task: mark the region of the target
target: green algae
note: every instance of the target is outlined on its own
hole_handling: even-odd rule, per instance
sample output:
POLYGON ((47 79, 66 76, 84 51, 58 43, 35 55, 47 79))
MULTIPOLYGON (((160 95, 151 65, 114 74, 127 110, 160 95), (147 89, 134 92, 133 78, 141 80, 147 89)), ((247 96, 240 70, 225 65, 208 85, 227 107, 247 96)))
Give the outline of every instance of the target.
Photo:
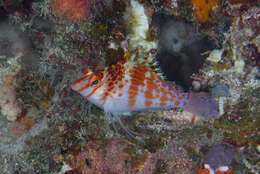
POLYGON ((192 158, 192 161, 197 162, 198 162, 201 157, 202 156, 198 153, 200 152, 197 152, 194 148, 188 147, 186 147, 185 150, 187 151, 187 155, 188 155, 191 160, 192 158))
POLYGON ((96 37, 96 38, 100 37, 106 33, 107 27, 102 24, 97 24, 95 25, 94 25, 91 27, 92 31, 92 35, 96 37))
POLYGON ((211 129, 206 127, 202 127, 198 126, 199 127, 188 128, 182 129, 178 134, 179 137, 181 137, 181 141, 189 141, 194 138, 200 138, 198 139, 202 140, 206 138, 207 139, 211 139, 213 135, 211 134, 213 134, 211 129))
MULTIPOLYGON (((231 140, 235 145, 243 145, 247 144, 258 145, 260 144, 260 139, 255 135, 257 135, 259 131, 260 119, 260 111, 259 98, 249 97, 246 100, 242 101, 234 106, 234 108, 232 112, 228 112, 218 120, 217 119, 214 123, 214 127, 220 129, 224 130, 224 136, 231 140)), ((259 92, 259 88, 251 92, 249 96, 252 96, 259 92)))
POLYGON ((227 70, 229 68, 227 64, 226 63, 222 64, 218 63, 214 63, 214 70, 219 71, 223 70, 227 70))
MULTIPOLYGON (((129 144, 124 150, 125 153, 129 154, 131 158, 130 159, 131 167, 137 169, 139 169, 143 167, 147 161, 147 160, 150 156, 151 155, 147 152, 139 152, 141 149, 142 151, 145 150, 141 147, 138 147, 134 144, 129 144)), ((155 165, 155 168, 153 172, 155 174, 162 174, 167 173, 168 166, 164 160, 158 159, 155 165)))
POLYGON ((79 29, 82 31, 88 31, 91 27, 90 23, 85 21, 80 21, 79 24, 79 29))
POLYGON ((136 168, 141 168, 145 163, 149 156, 149 153, 145 152, 141 153, 137 153, 138 149, 135 145, 131 144, 133 145, 128 145, 127 148, 124 149, 124 152, 130 155, 131 158, 130 159, 131 167, 136 168))

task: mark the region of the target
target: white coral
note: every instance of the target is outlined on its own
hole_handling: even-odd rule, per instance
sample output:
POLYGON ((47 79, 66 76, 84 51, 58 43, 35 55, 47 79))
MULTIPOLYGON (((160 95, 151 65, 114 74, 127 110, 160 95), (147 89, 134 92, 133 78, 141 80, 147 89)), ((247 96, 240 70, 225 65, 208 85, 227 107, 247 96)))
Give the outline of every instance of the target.
POLYGON ((147 15, 145 14, 145 10, 144 6, 137 1, 135 0, 131 0, 130 5, 127 9, 124 15, 124 17, 126 21, 130 26, 129 25, 131 32, 127 37, 127 40, 129 40, 129 44, 130 48, 134 50, 137 48, 141 48, 147 53, 152 49, 157 49, 157 42, 155 41, 148 41, 147 38, 147 33, 149 28, 149 24, 147 15))

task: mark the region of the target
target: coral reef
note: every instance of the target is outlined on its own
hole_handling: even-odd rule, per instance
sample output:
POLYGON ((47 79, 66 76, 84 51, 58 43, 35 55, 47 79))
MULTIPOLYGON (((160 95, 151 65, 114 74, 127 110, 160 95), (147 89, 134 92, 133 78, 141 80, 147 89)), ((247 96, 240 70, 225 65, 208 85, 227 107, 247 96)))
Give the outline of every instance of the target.
POLYGON ((23 118, 19 118, 19 120, 16 120, 13 124, 12 122, 11 130, 11 134, 15 137, 19 137, 30 130, 35 123, 34 121, 29 118, 25 117, 21 117, 23 118))
POLYGON ((140 174, 155 173, 170 173, 174 172, 183 173, 188 172, 194 165, 191 164, 186 153, 184 149, 178 149, 177 147, 173 147, 169 148, 167 152, 163 152, 159 151, 155 153, 145 152, 135 152, 137 147, 133 144, 129 142, 125 141, 120 141, 117 139, 113 139, 104 144, 98 144, 94 142, 90 141, 77 153, 73 152, 69 152, 64 155, 59 154, 54 155, 54 160, 57 162, 64 162, 69 165, 72 169, 70 172, 77 170, 80 173, 116 173, 120 174, 127 173, 134 173, 139 172, 140 174))
POLYGON ((260 67, 260 46, 259 42, 260 36, 260 21, 259 23, 260 19, 259 15, 260 13, 260 8, 255 6, 250 8, 246 11, 240 16, 236 16, 235 21, 231 27, 231 38, 232 44, 237 46, 240 50, 242 54, 246 56, 253 64, 259 67, 260 67))
POLYGON ((129 159, 129 155, 122 151, 125 147, 116 140, 115 139, 110 142, 109 142, 105 148, 101 148, 100 145, 97 144, 93 142, 88 142, 82 150, 76 154, 75 155, 71 154, 66 155, 62 156, 58 156, 54 157, 59 161, 56 162, 64 162, 70 166, 71 168, 76 169, 81 173, 84 174, 95 173, 99 174, 108 173, 122 173, 122 174, 127 172, 125 166, 126 161, 129 159))
POLYGON ((122 0, 80 0, 0 1, 0 149, 0 174, 32 174, 51 173, 55 174, 86 173, 141 173, 145 174, 170 173, 213 173, 222 174, 259 173, 259 101, 260 97, 259 62, 259 1, 233 0, 226 1, 210 0, 206 1, 158 0, 143 1, 135 0, 126 1, 122 0), (147 57, 136 61, 147 61, 154 66, 154 70, 161 73, 170 80, 185 84, 184 89, 208 92, 218 99, 219 109, 222 115, 218 118, 207 118, 196 116, 178 109, 164 110, 153 112, 134 112, 129 116, 120 117, 123 124, 136 134, 131 136, 111 117, 111 125, 104 119, 104 112, 71 90, 70 85, 85 69, 92 68, 98 70, 116 63, 124 58, 131 59, 136 57, 147 57), (171 70, 175 67, 188 66, 188 70, 177 72, 171 70), (130 53, 124 56, 124 49, 130 53), (186 84, 185 78, 190 79, 186 84), (154 58, 158 58, 156 63, 154 58))
POLYGON ((16 91, 13 80, 14 80, 12 76, 8 76, 4 78, 6 79, 1 80, 0 78, 0 103, 1 113, 6 116, 9 121, 13 121, 17 119, 17 117, 21 114, 22 110, 22 106, 17 102, 17 96, 16 91))
POLYGON ((1 20, 0 27, 1 28, 0 35, 0 46, 1 60, 10 58, 14 58, 16 57, 20 54, 24 55, 29 52, 29 44, 28 40, 22 32, 20 32, 17 26, 13 26, 5 22, 2 22, 1 20))
MULTIPOLYGON (((29 70, 33 69, 37 69, 37 66, 39 62, 33 50, 32 45, 27 33, 22 32, 17 25, 11 25, 4 20, 5 21, 1 21, 0 26, 1 30, 0 31, 0 54, 1 58, 0 60, 2 64, 6 67, 9 65, 9 67, 14 66, 15 62, 19 62, 21 63, 15 65, 16 66, 21 66, 25 69, 29 70)), ((14 74, 14 72, 18 72, 19 69, 16 70, 11 73, 14 74)))
MULTIPOLYGON (((226 131, 224 131, 225 139, 224 138, 225 141, 237 146, 242 146, 246 144, 251 144, 255 145, 259 144, 259 140, 255 137, 259 130, 258 126, 260 121, 259 116, 259 99, 255 97, 251 96, 250 98, 245 99, 231 108, 235 109, 231 111, 233 112, 227 113, 221 118, 222 119, 216 120, 214 124, 216 128, 221 128, 226 131)), ((259 87, 255 90, 251 91, 252 96, 253 95, 258 95, 259 91, 259 87)))

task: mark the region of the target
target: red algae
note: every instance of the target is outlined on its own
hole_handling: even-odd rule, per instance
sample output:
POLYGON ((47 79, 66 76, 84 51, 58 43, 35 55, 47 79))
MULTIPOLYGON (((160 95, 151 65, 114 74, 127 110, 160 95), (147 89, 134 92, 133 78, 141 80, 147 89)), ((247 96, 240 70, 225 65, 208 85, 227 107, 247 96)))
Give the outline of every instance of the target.
POLYGON ((89 9, 90 5, 95 1, 93 0, 52 0, 51 4, 52 8, 57 15, 61 16, 65 16, 70 20, 76 21, 85 19, 88 15, 89 13, 89 9))
POLYGON ((198 174, 210 174, 210 173, 208 169, 201 168, 195 173, 198 174))

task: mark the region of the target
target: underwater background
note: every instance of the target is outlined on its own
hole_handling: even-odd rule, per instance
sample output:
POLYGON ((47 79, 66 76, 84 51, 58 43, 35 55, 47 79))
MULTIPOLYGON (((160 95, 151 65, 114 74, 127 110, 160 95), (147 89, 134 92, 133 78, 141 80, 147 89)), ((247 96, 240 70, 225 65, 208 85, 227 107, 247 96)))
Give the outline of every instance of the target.
POLYGON ((251 173, 255 174, 260 172, 260 25, 260 2, 255 0, 85 0, 0 0, 0 174, 215 174, 240 174, 251 173), (207 115, 200 116, 185 111, 180 108, 138 111, 120 116, 122 123, 111 117, 111 121, 106 120, 104 111, 71 89, 71 83, 79 78, 86 69, 91 68, 98 70, 114 65, 120 61, 128 61, 144 63, 150 63, 153 71, 160 74, 164 79, 176 85, 179 91, 190 93, 206 93, 214 97, 218 104, 219 117, 212 117, 210 107, 207 115), (130 53, 126 57, 125 52, 130 53))

